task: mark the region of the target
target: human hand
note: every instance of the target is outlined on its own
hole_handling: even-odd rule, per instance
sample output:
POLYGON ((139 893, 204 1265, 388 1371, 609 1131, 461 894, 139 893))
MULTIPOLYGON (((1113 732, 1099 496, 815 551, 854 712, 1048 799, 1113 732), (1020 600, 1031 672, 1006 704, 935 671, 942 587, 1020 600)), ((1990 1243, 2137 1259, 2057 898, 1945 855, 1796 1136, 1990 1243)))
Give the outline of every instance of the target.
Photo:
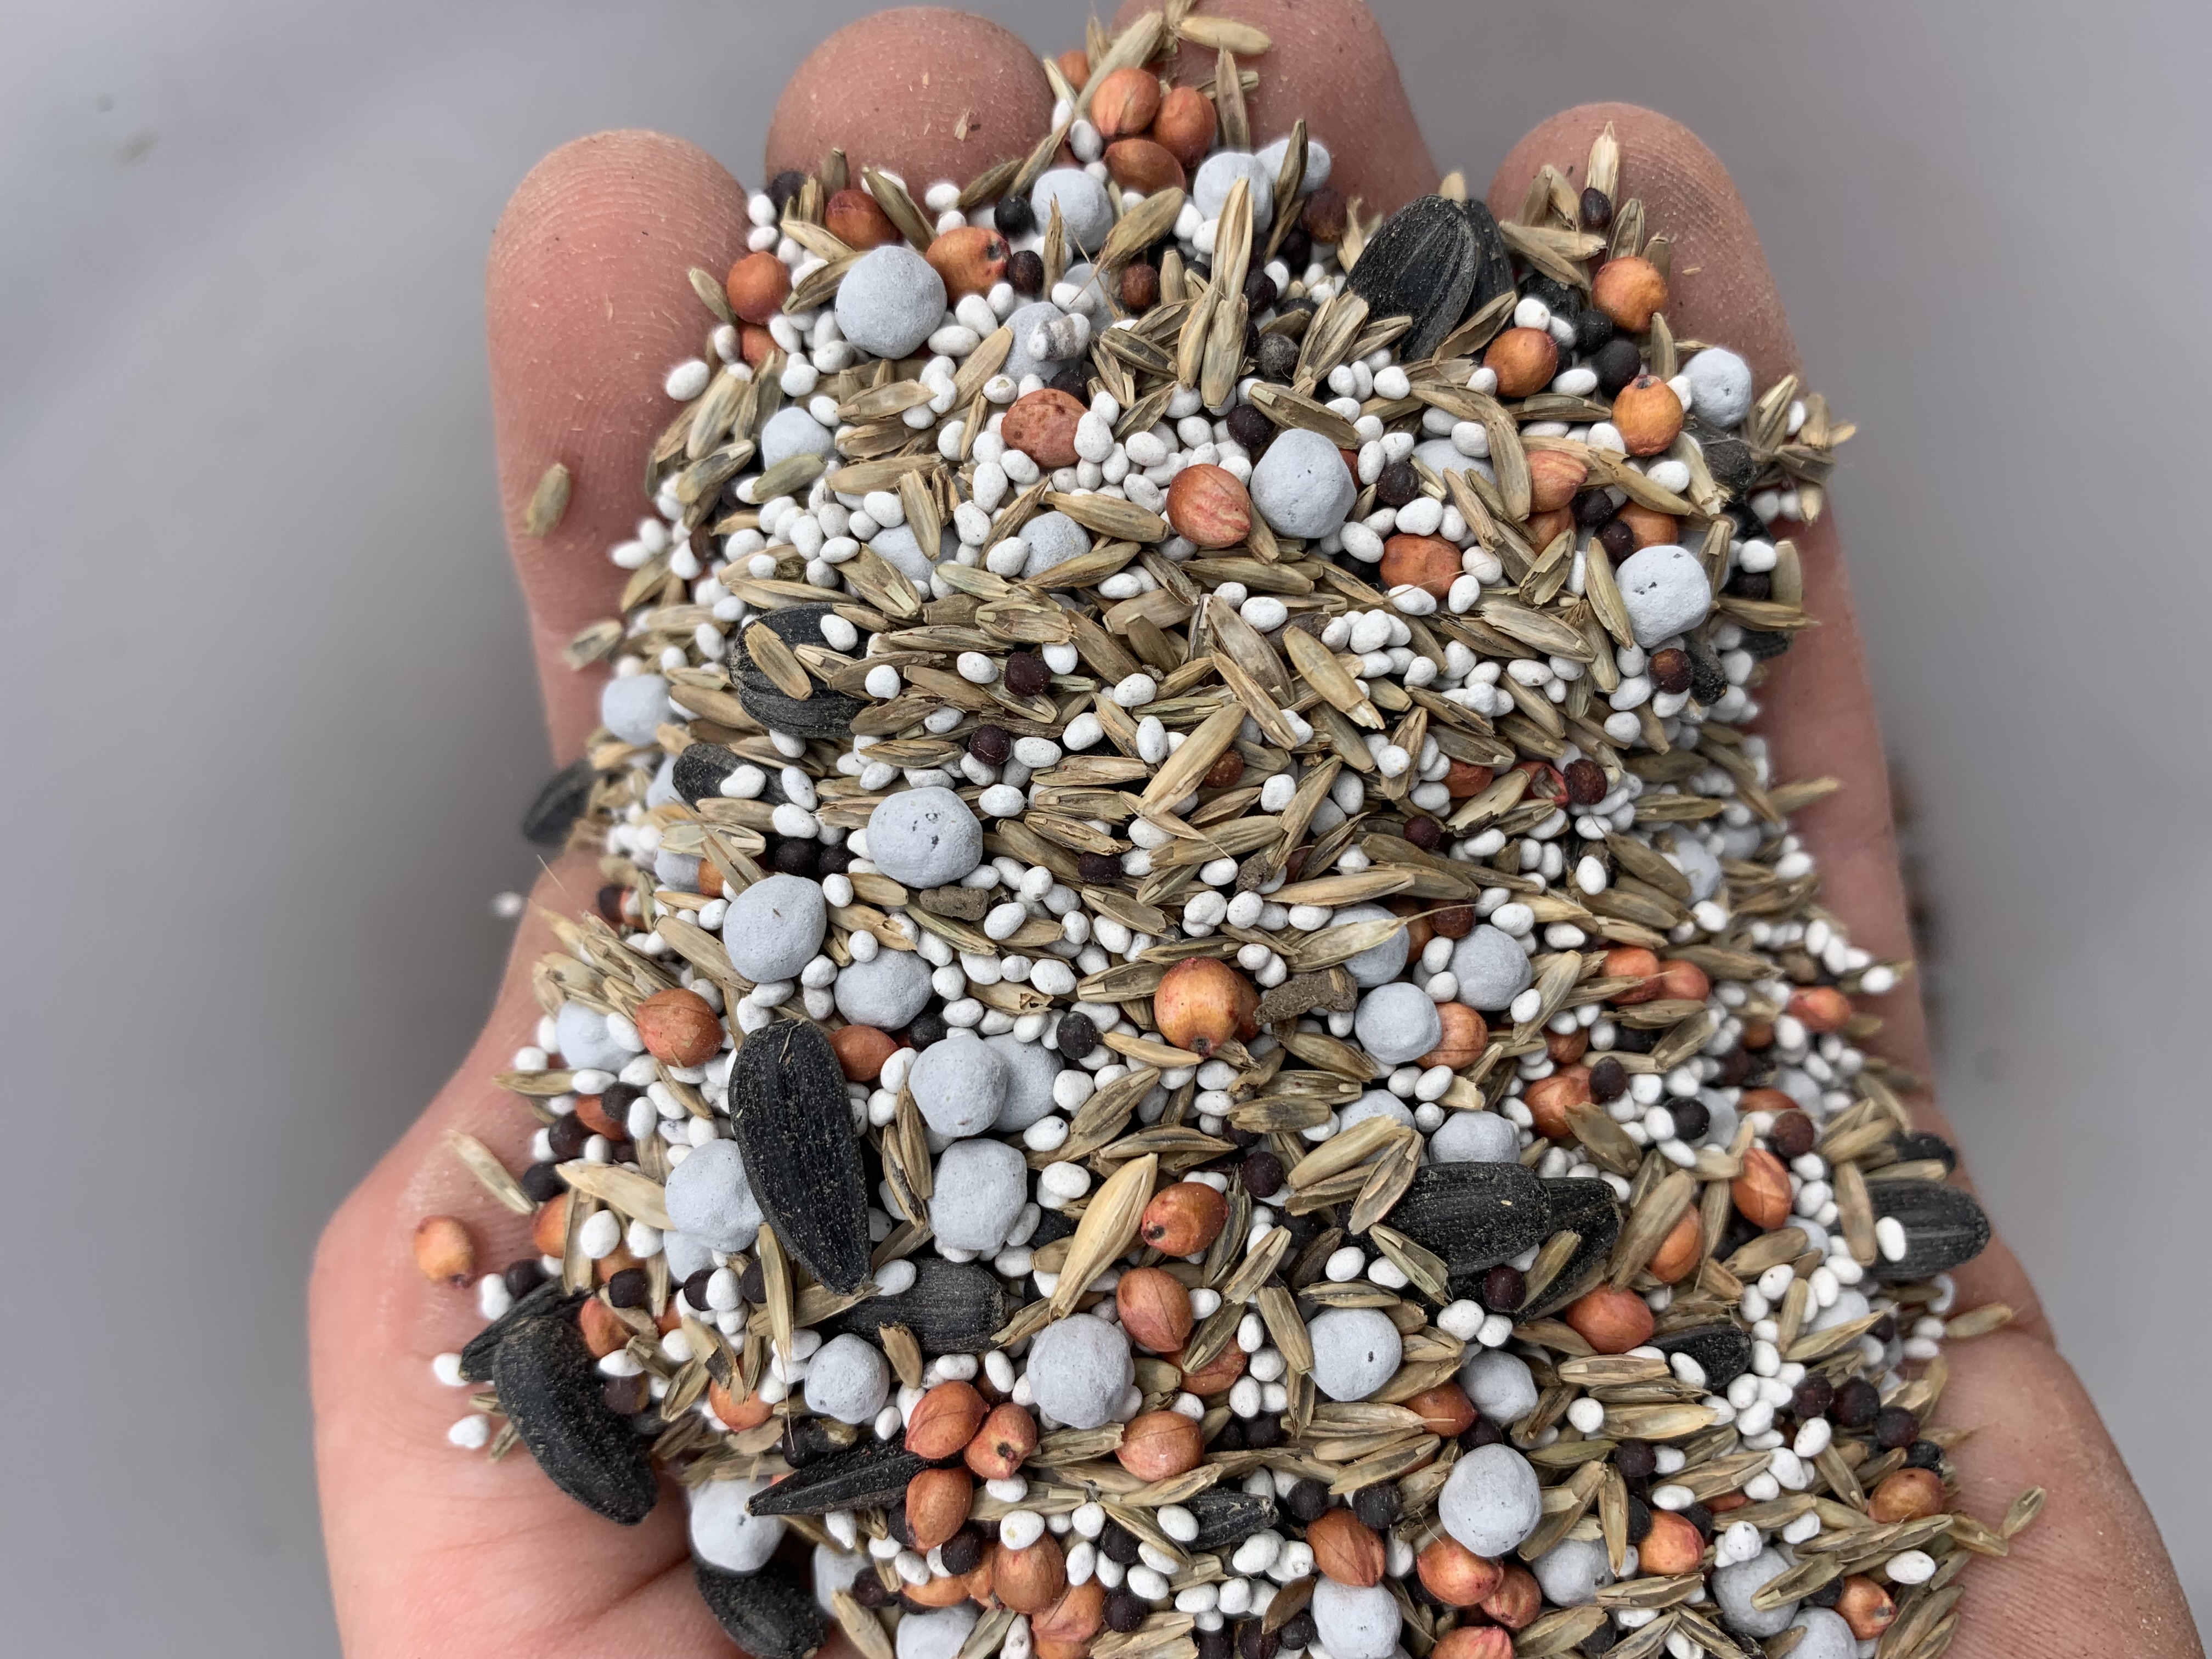
MULTIPOLYGON (((526 1224, 487 1200, 445 1149, 450 1132, 475 1133, 519 1168, 530 1124, 489 1079, 536 1025, 528 966, 552 940, 526 921, 485 1033, 431 1108, 345 1203, 324 1236, 310 1291, 313 1382, 325 1531, 341 1634, 353 1656, 732 1652, 693 1589, 680 1505, 665 1503, 637 1528, 613 1528, 559 1494, 522 1456, 492 1464, 444 1443, 463 1396, 432 1380, 429 1357, 459 1346, 480 1323, 471 1300, 422 1279, 406 1247, 412 1222, 429 1212, 465 1216, 488 1269, 527 1253, 526 1224)), ((611 611, 619 580, 603 556, 636 519, 639 456, 666 419, 665 367, 696 350, 697 314, 685 270, 725 269, 744 247, 746 195, 716 162, 678 140, 627 131, 575 142, 539 164, 511 201, 493 246, 487 298, 502 497, 529 611, 556 755, 573 756, 597 720, 597 678, 570 672, 559 652, 578 627, 611 611), (522 510, 545 464, 557 457, 575 474, 575 495, 562 525, 542 542, 521 534, 522 510)), ((2199 1654, 2186 1607, 2151 1520, 2087 1399, 2056 1348, 2018 1263, 2000 1242, 1959 1275, 1962 1305, 2002 1300, 2020 1311, 2008 1329, 1953 1347, 1942 1420, 1976 1431, 1954 1454, 1965 1506, 1992 1522, 2030 1485, 2049 1491, 2043 1519, 1968 1577, 1957 1655, 2199 1654)), ((1052 96, 1031 53, 1002 30, 948 13, 880 15, 846 30, 808 60, 777 107, 764 173, 815 164, 830 144, 916 180, 969 178, 1043 131, 1052 96)), ((1825 898, 1878 957, 1909 953, 1881 744, 1832 517, 1800 536, 1814 629, 1778 663, 1764 694, 1778 775, 1835 775, 1843 791, 1802 814, 1799 828, 1826 871, 1825 898)), ((1615 105, 1567 111, 1530 133, 1499 167, 1489 199, 1507 212, 1545 161, 1572 173, 1607 120, 1620 131, 1625 181, 1678 250, 1671 319, 1682 334, 1729 342, 1750 360, 1763 386, 1798 365, 1782 309, 1742 204, 1717 159, 1681 127, 1649 112, 1615 105)), ((1255 21, 1273 37, 1254 100, 1256 127, 1273 132, 1303 113, 1334 151, 1338 187, 1384 210, 1434 186, 1436 174, 1378 30, 1349 0, 1234 0, 1206 9, 1255 21)), ((1883 1051, 1923 1076, 1929 1068, 1921 1009, 1909 988, 1887 999, 1883 1051)), ((549 871, 537 900, 570 913, 587 907, 599 879, 585 859, 549 871)), ((1922 1102, 1923 1126, 1948 1133, 1939 1112, 1922 1102)))

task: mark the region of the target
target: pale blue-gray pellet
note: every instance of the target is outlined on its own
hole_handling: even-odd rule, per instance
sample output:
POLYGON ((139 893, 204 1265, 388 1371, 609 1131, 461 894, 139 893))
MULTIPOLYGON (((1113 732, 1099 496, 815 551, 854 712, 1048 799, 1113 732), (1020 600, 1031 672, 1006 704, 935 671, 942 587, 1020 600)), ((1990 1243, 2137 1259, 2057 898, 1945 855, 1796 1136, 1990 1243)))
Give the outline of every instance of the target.
POLYGON ((1794 1621, 1799 1604, 1795 1599, 1769 1610, 1754 1607, 1752 1599, 1762 1587, 1790 1568, 1790 1559, 1770 1547, 1753 1559, 1718 1568, 1711 1574, 1711 1591, 1724 1626, 1737 1633, 1760 1640, 1778 1634, 1794 1621))
POLYGON ((1690 901, 1693 905, 1711 898, 1720 886, 1723 875, 1718 858, 1707 846, 1700 836, 1687 828, 1680 828, 1674 832, 1670 846, 1675 860, 1690 887, 1690 901))
POLYGON ((867 962, 854 961, 840 970, 833 992, 838 1012, 848 1022, 893 1031, 908 1024, 926 1008, 931 994, 931 968, 919 952, 884 949, 867 962))
POLYGON ((834 453, 834 434, 801 405, 793 404, 779 410, 762 428, 759 441, 759 468, 763 471, 795 455, 814 455, 827 459, 834 453))
POLYGON ((980 1134, 989 1127, 1005 1103, 1008 1081, 1006 1063, 1000 1054, 969 1031, 957 1030, 921 1052, 908 1070, 908 1088, 929 1127, 941 1136, 956 1139, 980 1134))
POLYGON ((909 887, 927 888, 957 883, 976 868, 982 860, 982 830, 974 812, 951 789, 935 786, 898 792, 884 799, 872 810, 866 834, 866 855, 883 873, 909 887))
POLYGON ((1396 1650, 1403 1620, 1398 1601, 1386 1585, 1357 1586, 1324 1577, 1316 1578, 1310 1606, 1320 1644, 1334 1659, 1389 1659, 1396 1650))
POLYGON ((1339 1110, 1337 1132, 1340 1133, 1372 1116, 1386 1116, 1406 1127, 1413 1127, 1413 1112, 1405 1103, 1385 1089, 1370 1089, 1339 1110))
POLYGON ((665 757, 656 770, 652 782, 648 786, 645 803, 648 810, 680 800, 682 797, 674 782, 675 756, 665 757))
POLYGON ((1280 157, 1272 166, 1250 152, 1221 149, 1205 158, 1193 177, 1191 198, 1203 220, 1217 220, 1224 209, 1235 182, 1241 178, 1248 180, 1254 230, 1267 230, 1272 223, 1273 186, 1280 157))
POLYGON ((1530 1367, 1520 1358, 1502 1349, 1479 1348, 1470 1354, 1461 1369, 1461 1385, 1480 1415, 1504 1428, 1534 1410, 1540 1395, 1530 1367))
POLYGON ((1380 1310, 1370 1308, 1340 1308, 1325 1310, 1307 1323, 1314 1358, 1312 1374, 1316 1386, 1331 1400, 1346 1402, 1364 1400, 1391 1380, 1402 1359, 1402 1340, 1396 1328, 1380 1310))
POLYGON ((912 527, 902 524, 881 530, 867 543, 870 550, 892 565, 916 586, 927 589, 936 562, 953 556, 959 545, 956 532, 949 525, 941 530, 939 546, 931 556, 923 554, 912 527))
POLYGON ((1714 346, 1700 350, 1690 358, 1683 372, 1691 389, 1693 411, 1699 418, 1716 427, 1730 429, 1739 425, 1748 413, 1753 402, 1753 376, 1747 360, 1726 348, 1714 346))
POLYGON ((1486 924, 1478 926, 1454 945, 1449 968, 1457 980, 1456 1000, 1480 1011, 1494 1012, 1504 1010, 1533 981, 1534 971, 1528 955, 1516 939, 1499 929, 1486 924))
POLYGON ((1007 1080, 1005 1099, 992 1127, 1000 1134, 1018 1133, 1054 1110, 1053 1087, 1062 1067, 1060 1055, 1040 1043, 1023 1042, 1009 1032, 985 1039, 986 1043, 1006 1063, 1007 1080))
POLYGON ((1033 1339, 1026 1372, 1037 1408, 1060 1424, 1078 1429, 1097 1428, 1113 1419, 1135 1375, 1127 1339, 1120 1328, 1088 1314, 1076 1314, 1048 1325, 1033 1339))
POLYGON ((1060 205, 1064 233, 1071 242, 1086 252, 1097 252, 1114 227, 1114 214, 1103 185, 1080 168, 1066 167, 1046 171, 1031 186, 1030 202, 1040 230, 1048 225, 1054 201, 1060 205))
POLYGON ((1437 1048, 1442 1038, 1442 1021, 1434 1001, 1419 987, 1405 981, 1394 981, 1367 992, 1359 1001, 1355 1014, 1355 1034, 1360 1045, 1374 1061, 1393 1066, 1414 1060, 1437 1048))
POLYGON ((939 325, 945 313, 946 295, 941 277, 921 254, 902 241, 873 247, 859 257, 840 282, 835 308, 839 330, 847 341, 878 356, 894 359, 912 356, 939 325))
POLYGON ((1618 568, 1615 580, 1638 645, 1648 650, 1700 625, 1711 612, 1712 599, 1710 581, 1701 562, 1686 548, 1672 544, 1654 544, 1639 549, 1618 568))
POLYGON ((556 1042, 561 1056, 569 1069, 596 1069, 617 1073, 627 1063, 632 1052, 614 1042, 608 1034, 605 1015, 580 1004, 569 1001, 562 1005, 556 1020, 556 1042))
POLYGON ((1416 446, 1413 457, 1442 476, 1449 471, 1473 471, 1494 483, 1494 470, 1488 462, 1463 453, 1448 438, 1436 438, 1425 441, 1416 446))
POLYGON ((668 681, 659 674, 643 673, 610 679, 602 689, 599 708, 601 721, 614 736, 630 744, 641 747, 654 744, 658 726, 672 720, 668 681))
POLYGON ((1485 1110, 1454 1110, 1430 1137, 1427 1154, 1436 1163, 1474 1162, 1494 1163, 1517 1162, 1521 1147, 1516 1126, 1499 1114, 1485 1110))
POLYGON ((1846 1621, 1838 1613, 1826 1608, 1809 1608, 1802 1611, 1794 1623, 1805 1632, 1792 1651, 1792 1659, 1856 1659, 1857 1642, 1846 1621))
POLYGON ((1548 1601, 1559 1607, 1582 1606, 1595 1601, 1597 1589, 1613 1582, 1605 1545, 1595 1540, 1585 1541, 1569 1539, 1561 1542, 1528 1564, 1548 1601))
POLYGON ((786 1527, 781 1516, 753 1516, 748 1507, 750 1498, 767 1488, 766 1481, 744 1479, 708 1480, 690 1489, 690 1536, 693 1555, 710 1565, 732 1572, 754 1572, 765 1565, 780 1543, 786 1527))
POLYGON ((673 1284, 680 1285, 700 1270, 714 1267, 711 1246, 706 1241, 678 1230, 672 1230, 663 1234, 664 1249, 673 1284))
POLYGON ((1048 300, 1037 300, 1017 307, 1006 319, 1012 342, 1002 371, 1018 383, 1028 374, 1048 375, 1055 360, 1036 356, 1030 351, 1030 343, 1037 330, 1058 320, 1065 314, 1060 307, 1048 300))
POLYGON ((1438 1516, 1449 1535, 1475 1554, 1499 1558, 1516 1547, 1534 1528, 1541 1515, 1541 1487, 1533 1467, 1510 1445, 1493 1443, 1469 1450, 1455 1466, 1438 1498, 1438 1516))
POLYGON ((900 1620, 896 1638, 896 1659, 955 1659, 980 1618, 980 1609, 971 1601, 963 1601, 947 1607, 905 1613, 900 1620))
MULTIPOLYGON (((1309 134, 1305 165, 1299 188, 1301 195, 1309 194, 1328 184, 1333 169, 1333 159, 1328 147, 1309 134)), ((1264 145, 1255 153, 1269 182, 1269 194, 1272 201, 1273 180, 1279 176, 1290 146, 1287 134, 1264 145)))
POLYGON ((1249 485, 1252 501, 1271 527, 1281 533, 1307 538, 1321 538, 1341 527, 1358 493, 1342 454, 1325 436, 1299 427, 1279 430, 1254 468, 1249 485))
POLYGON ((653 870, 656 884, 662 889, 696 893, 699 890, 700 871, 703 861, 699 856, 659 848, 654 854, 653 870))
POLYGON ((955 1140, 939 1156, 934 1174, 934 1193, 930 1201, 930 1218, 939 1245, 994 1255, 1000 1249, 1028 1198, 1028 1169, 1020 1146, 988 1137, 955 1140))
POLYGON ((890 1373, 884 1353, 863 1337, 849 1333, 836 1336, 821 1346, 808 1363, 803 1395, 807 1407, 817 1415, 854 1425, 872 1422, 887 1401, 890 1373))
MULTIPOLYGON (((1349 957, 1343 964, 1360 988, 1370 988, 1395 981, 1404 969, 1410 953, 1410 936, 1403 926, 1383 942, 1349 957)), ((1335 910, 1331 920, 1331 928, 1352 924, 1390 920, 1392 913, 1378 904, 1355 904, 1335 910)))
POLYGON ((1054 568, 1089 550, 1092 541, 1088 532, 1065 514, 1055 511, 1039 514, 1029 520, 1018 532, 1029 550, 1023 568, 1024 577, 1036 580, 1054 568))
POLYGON ((778 873, 750 884, 730 900, 721 932, 726 951, 736 972, 757 984, 793 980, 820 951, 828 922, 826 900, 819 884, 802 877, 778 873))
POLYGON ((754 1241, 763 1216, 747 1180, 742 1153, 734 1140, 716 1139, 693 1149, 671 1173, 665 1186, 665 1206, 678 1229, 716 1250, 729 1252, 746 1249, 754 1241))

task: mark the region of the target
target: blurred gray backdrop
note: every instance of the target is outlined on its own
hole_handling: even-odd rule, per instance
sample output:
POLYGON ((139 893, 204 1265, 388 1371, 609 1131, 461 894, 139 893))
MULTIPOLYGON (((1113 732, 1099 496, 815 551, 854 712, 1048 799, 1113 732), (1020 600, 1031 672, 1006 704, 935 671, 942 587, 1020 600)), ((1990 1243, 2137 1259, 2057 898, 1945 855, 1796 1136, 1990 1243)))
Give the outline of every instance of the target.
MULTIPOLYGON (((0 699, 8 732, 6 1024, 15 1304, 6 1346, 0 1644, 11 1652, 289 1659, 336 1651, 318 1542, 301 1322, 303 1279, 319 1221, 446 1076, 484 1008, 507 934, 486 901, 534 869, 513 827, 547 762, 494 498, 479 296, 485 242, 507 191, 549 147, 597 128, 651 125, 700 142, 752 185, 775 91, 817 38, 866 5, 389 0, 9 0, 0 17, 0 699)), ((2212 1358, 2192 1274, 2212 1134, 2197 1046, 2154 1041, 2146 1025, 2186 1016, 2212 915, 2211 781, 2195 706, 2206 580, 2185 505, 2203 465, 2185 418, 2212 378, 2195 295, 2211 261, 2201 4, 1680 0, 1668 5, 1378 3, 1439 161, 1482 181, 1514 138, 1557 106, 1603 97, 1647 101, 1695 126, 1734 169, 1762 228, 1817 383, 1861 426, 1837 488, 1925 887, 1937 900, 1942 1086, 1984 1187, 2146 1489, 2201 1611, 2212 1607, 2212 1504, 2201 1459, 2170 1456, 2212 1358)), ((1080 40, 1073 6, 981 4, 1048 51, 1080 40)))

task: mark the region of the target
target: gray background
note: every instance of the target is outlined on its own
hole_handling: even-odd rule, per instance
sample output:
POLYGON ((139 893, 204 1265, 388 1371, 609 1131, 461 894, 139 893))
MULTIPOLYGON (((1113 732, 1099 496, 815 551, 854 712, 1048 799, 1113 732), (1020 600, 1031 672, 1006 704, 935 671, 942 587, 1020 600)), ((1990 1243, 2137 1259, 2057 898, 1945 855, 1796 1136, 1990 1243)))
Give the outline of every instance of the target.
MULTIPOLYGON (((299 1656, 334 1651, 308 1454, 301 1288, 319 1221, 442 1079, 484 1007, 507 933, 486 900, 533 869, 511 826, 546 764, 522 630, 497 532, 480 325, 482 255, 503 198, 539 153, 591 129, 653 125, 701 142, 751 184, 774 93, 813 40, 866 6, 302 0, 10 0, 0 21, 0 698, 8 716, 6 1031, 16 1300, 4 1366, 7 1500, 0 1508, 0 1644, 17 1652, 299 1656)), ((2191 1043, 2160 1041, 2151 1022, 2192 1017, 2212 897, 2197 684, 2203 556, 2187 504, 2203 466, 2185 419, 2207 386, 2201 5, 1515 5, 1492 18, 1452 0, 1379 5, 1439 160, 1480 179, 1522 130, 1559 105, 1605 96, 1646 100, 1692 123, 1735 169, 1765 234, 1818 384, 1862 426, 1838 489, 1925 884, 1939 896, 1942 1086, 1984 1187, 2146 1488, 2201 1610, 2212 1607, 2212 1502, 2190 1436, 2212 1344, 2173 1268, 2196 1256, 2212 1133, 2191 1043)), ((985 6, 1052 50, 1080 39, 1074 8, 985 6)))

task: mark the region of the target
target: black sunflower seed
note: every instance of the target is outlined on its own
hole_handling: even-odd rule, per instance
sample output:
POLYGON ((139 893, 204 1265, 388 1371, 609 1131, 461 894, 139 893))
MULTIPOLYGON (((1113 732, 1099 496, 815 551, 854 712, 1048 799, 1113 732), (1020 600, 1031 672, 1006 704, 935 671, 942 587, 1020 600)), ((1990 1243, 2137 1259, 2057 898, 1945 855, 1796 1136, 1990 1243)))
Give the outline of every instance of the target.
POLYGON ((1458 1284, 1540 1243, 1553 1230, 1545 1188, 1532 1172, 1516 1164, 1452 1163, 1420 1169, 1391 1213, 1389 1224, 1443 1260, 1460 1294, 1458 1284))
POLYGON ((556 1279, 547 1279, 514 1302, 507 1312, 481 1330, 460 1350, 459 1373, 465 1381, 480 1383, 492 1381, 494 1358, 500 1345, 508 1333, 530 1318, 557 1313, 569 1317, 582 1297, 565 1297, 556 1279))
POLYGON ((1900 1161, 1934 1160, 1941 1162, 1948 1173, 1955 1170, 1958 1160, 1955 1149, 1941 1136, 1923 1132, 1894 1135, 1890 1142, 1900 1161))
POLYGON ((1410 315, 1413 324, 1395 349, 1403 362, 1429 356, 1463 316, 1512 285, 1510 261, 1495 221, 1481 203, 1453 203, 1440 196, 1420 198, 1397 211, 1368 241, 1352 276, 1352 287, 1366 300, 1372 316, 1410 315))
POLYGON ((672 773, 672 786, 686 803, 696 806, 701 799, 719 797, 722 782, 746 762, 734 752, 719 744, 696 742, 686 746, 677 757, 672 773))
POLYGON ((1973 1196, 1963 1189, 1932 1181, 1905 1179, 1868 1182, 1868 1195, 1876 1218, 1893 1217, 1904 1226, 1908 1247, 1904 1258, 1893 1261, 1879 1254, 1870 1270, 1877 1279, 1893 1282, 1923 1279, 1958 1267, 1978 1255, 1991 1239, 1989 1218, 1973 1196))
POLYGON ((1753 1340, 1747 1332, 1732 1323, 1691 1329, 1654 1337, 1651 1344, 1670 1357, 1678 1352, 1686 1354, 1703 1370, 1708 1390, 1721 1393, 1750 1366, 1753 1340))
MULTIPOLYGON (((774 729, 816 738, 846 736, 854 718, 866 707, 866 701, 830 690, 817 677, 809 675, 815 690, 804 700, 793 698, 781 690, 751 659, 740 634, 732 639, 729 670, 742 707, 757 719, 774 729)), ((819 623, 834 608, 824 604, 796 605, 765 614, 759 620, 788 644, 828 646, 819 623)))
POLYGON ((1540 1317, 1565 1305, 1589 1289, 1610 1255, 1620 1227, 1620 1211, 1609 1187, 1600 1179, 1547 1179, 1540 1182, 1550 1214, 1547 1235, 1570 1230, 1581 1238, 1573 1254, 1539 1297, 1517 1313, 1519 1318, 1540 1317))
POLYGON ((778 1237, 823 1285, 843 1294, 857 1290, 870 1273, 866 1179, 841 1066, 822 1028, 808 1020, 775 1022, 748 1036, 738 1052, 728 1089, 732 1114, 750 1187, 778 1237))
POLYGON ((907 1484, 930 1463, 904 1448, 903 1440, 878 1441, 871 1434, 846 1449, 815 1457, 750 1499, 750 1509, 754 1515, 822 1515, 842 1509, 893 1508, 902 1500, 907 1484))
POLYGON ((1191 1546, 1194 1550, 1209 1551, 1228 1548, 1256 1533, 1275 1524, 1277 1510, 1272 1498, 1237 1490, 1215 1487, 1198 1493, 1185 1503, 1197 1521, 1199 1531, 1191 1546))
POLYGON ((915 1260, 917 1279, 908 1289, 895 1295, 872 1297, 824 1321, 821 1328, 831 1334, 850 1332, 872 1337, 883 1324, 902 1324, 912 1332, 926 1357, 981 1352, 992 1346, 991 1337, 1017 1311, 1019 1304, 1004 1290, 1000 1279, 979 1263, 955 1263, 927 1255, 915 1260))
POLYGON ((563 1313, 529 1316, 507 1333, 495 1351, 492 1375, 501 1407, 542 1470, 559 1488, 596 1513, 628 1526, 641 1522, 653 1507, 659 1491, 647 1441, 639 1437, 626 1420, 607 1407, 595 1358, 574 1319, 563 1313))
POLYGON ((695 1578, 704 1602, 727 1635, 753 1659, 804 1659, 821 1647, 828 1633, 828 1622, 809 1591, 790 1577, 767 1571, 749 1574, 732 1573, 695 1561, 695 1578))
POLYGON ((544 786, 523 817, 520 826, 523 836, 534 845, 559 848, 566 842, 571 826, 585 808, 599 773, 588 758, 580 758, 554 775, 544 786))

